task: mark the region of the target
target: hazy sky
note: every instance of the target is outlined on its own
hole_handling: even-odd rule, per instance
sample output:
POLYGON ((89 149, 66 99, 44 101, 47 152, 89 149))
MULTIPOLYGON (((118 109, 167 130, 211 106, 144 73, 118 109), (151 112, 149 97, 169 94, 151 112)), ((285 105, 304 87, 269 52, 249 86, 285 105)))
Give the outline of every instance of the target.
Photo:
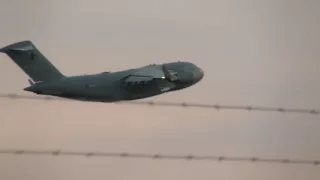
MULTIPOLYGON (((0 46, 23 40, 32 40, 41 51, 66 75, 114 71, 156 63, 170 62, 180 60, 193 62, 205 71, 205 77, 200 83, 188 89, 152 98, 152 99, 178 102, 185 101, 191 102, 270 106, 294 108, 313 108, 320 109, 320 69, 320 22, 320 2, 315 0, 166 0, 159 1, 149 0, 122 1, 110 0, 0 0, 0 46)), ((257 112, 227 111, 218 112, 206 109, 193 109, 115 105, 96 103, 69 102, 15 101, 0 99, 0 148, 54 149, 88 151, 106 151, 214 155, 237 156, 260 156, 274 158, 320 159, 320 125, 319 116, 257 112)), ((57 180, 75 180, 104 179, 121 180, 157 180, 170 179, 193 180, 197 179, 242 180, 306 180, 320 180, 320 168, 315 166, 262 164, 218 162, 130 160, 99 158, 14 156, 0 155, 0 179, 11 180, 32 180, 36 179, 57 180)), ((27 76, 3 53, 0 57, 0 93, 12 93, 27 94, 21 90, 28 85, 27 76)))

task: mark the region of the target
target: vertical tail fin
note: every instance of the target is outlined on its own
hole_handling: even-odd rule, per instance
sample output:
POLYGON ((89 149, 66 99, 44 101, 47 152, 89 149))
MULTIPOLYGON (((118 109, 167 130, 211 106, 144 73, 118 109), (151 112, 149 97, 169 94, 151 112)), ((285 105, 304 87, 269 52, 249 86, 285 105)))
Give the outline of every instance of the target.
POLYGON ((1 49, 0 48, 0 52, 7 54, 34 82, 43 81, 49 81, 59 79, 64 77, 64 75, 41 53, 31 41, 23 41, 15 43, 14 43, 7 46, 1 49))

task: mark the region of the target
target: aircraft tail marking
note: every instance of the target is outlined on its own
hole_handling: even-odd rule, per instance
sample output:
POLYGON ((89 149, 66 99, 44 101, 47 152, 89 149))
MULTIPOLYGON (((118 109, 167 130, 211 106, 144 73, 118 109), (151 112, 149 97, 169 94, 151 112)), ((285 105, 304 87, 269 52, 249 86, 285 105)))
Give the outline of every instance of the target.
POLYGON ((17 42, 6 46, 0 49, 0 52, 7 54, 31 79, 35 82, 42 81, 47 81, 59 79, 64 77, 64 75, 41 53, 31 41, 20 41, 22 42, 17 42))

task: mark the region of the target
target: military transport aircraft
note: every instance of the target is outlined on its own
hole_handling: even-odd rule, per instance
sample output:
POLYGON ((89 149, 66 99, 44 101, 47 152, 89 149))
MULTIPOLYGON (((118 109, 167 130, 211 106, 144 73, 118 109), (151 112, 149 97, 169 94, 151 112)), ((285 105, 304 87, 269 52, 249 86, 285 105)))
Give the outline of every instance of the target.
POLYGON ((137 68, 114 72, 104 72, 97 74, 74 76, 65 76, 43 55, 31 41, 27 40, 8 45, 0 49, 0 52, 7 54, 31 79, 29 79, 30 86, 23 90, 42 95, 46 95, 84 101, 105 102, 111 102, 135 100, 150 97, 168 92, 179 90, 189 87, 197 83, 203 78, 204 74, 203 70, 191 63, 187 62, 177 62, 161 64, 155 64, 137 68))

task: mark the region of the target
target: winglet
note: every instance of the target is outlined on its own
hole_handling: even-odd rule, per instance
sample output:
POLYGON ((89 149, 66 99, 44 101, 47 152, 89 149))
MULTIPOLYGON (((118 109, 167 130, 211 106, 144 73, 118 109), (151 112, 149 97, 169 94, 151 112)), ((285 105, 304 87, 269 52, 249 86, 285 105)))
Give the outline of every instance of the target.
POLYGON ((165 75, 166 80, 167 79, 171 79, 171 76, 168 70, 165 65, 162 65, 163 71, 165 75))
POLYGON ((178 77, 173 75, 173 74, 170 73, 170 72, 165 65, 162 65, 162 68, 165 75, 165 79, 167 79, 171 81, 175 81, 178 80, 178 77))
POLYGON ((35 84, 34 83, 31 79, 28 79, 28 81, 31 86, 35 84))

